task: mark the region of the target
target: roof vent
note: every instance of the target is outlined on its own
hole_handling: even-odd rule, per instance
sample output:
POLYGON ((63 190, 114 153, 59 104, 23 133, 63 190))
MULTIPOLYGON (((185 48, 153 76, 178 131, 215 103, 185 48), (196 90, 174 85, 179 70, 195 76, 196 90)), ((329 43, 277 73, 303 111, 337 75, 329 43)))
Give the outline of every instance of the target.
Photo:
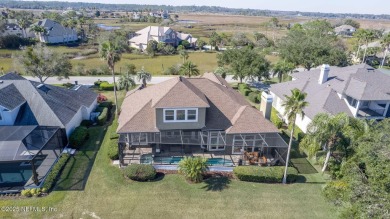
POLYGON ((0 80, 0 84, 4 83, 3 82, 3 80, 0 80))
POLYGON ((82 85, 76 85, 72 87, 71 90, 73 90, 77 91, 82 85))
POLYGON ((38 88, 38 89, 44 86, 44 84, 40 84, 35 87, 38 88))

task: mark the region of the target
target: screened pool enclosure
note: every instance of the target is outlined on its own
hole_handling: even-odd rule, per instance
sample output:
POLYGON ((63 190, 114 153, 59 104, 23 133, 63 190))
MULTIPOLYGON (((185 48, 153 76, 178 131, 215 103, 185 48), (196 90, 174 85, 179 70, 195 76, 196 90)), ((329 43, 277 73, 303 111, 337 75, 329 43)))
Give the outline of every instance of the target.
POLYGON ((29 187, 39 187, 45 177, 59 156, 66 142, 66 138, 64 138, 63 130, 57 127, 37 126, 0 126, 0 191, 17 189, 29 187))
POLYGON ((283 164, 285 160, 287 148, 288 146, 278 133, 257 133, 235 134, 227 134, 223 131, 176 130, 167 130, 154 133, 132 133, 120 134, 119 142, 120 160, 122 165, 126 165, 132 163, 172 164, 178 163, 169 161, 176 161, 185 156, 202 156, 211 159, 209 164, 214 165, 232 166, 250 164, 261 165, 259 164, 270 165, 283 164), (254 157, 251 161, 250 157, 254 157))

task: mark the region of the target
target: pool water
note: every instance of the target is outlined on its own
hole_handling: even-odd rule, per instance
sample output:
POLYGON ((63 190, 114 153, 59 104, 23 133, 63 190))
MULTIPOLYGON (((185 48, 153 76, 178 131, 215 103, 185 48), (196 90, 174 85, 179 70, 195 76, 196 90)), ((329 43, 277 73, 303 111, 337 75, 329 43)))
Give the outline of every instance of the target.
MULTIPOLYGON (((141 163, 144 164, 161 164, 176 165, 184 158, 182 157, 156 157, 154 158, 150 155, 144 155, 141 159, 141 163)), ((232 161, 228 159, 218 158, 208 158, 207 161, 207 165, 210 166, 234 166, 233 162, 232 161)))

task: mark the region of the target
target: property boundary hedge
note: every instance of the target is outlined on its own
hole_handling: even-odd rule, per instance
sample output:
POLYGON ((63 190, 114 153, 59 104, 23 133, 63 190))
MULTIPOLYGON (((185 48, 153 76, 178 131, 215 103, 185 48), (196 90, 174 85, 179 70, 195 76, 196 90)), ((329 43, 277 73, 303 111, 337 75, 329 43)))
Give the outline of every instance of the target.
POLYGON ((43 187, 47 191, 49 191, 54 185, 57 179, 57 177, 64 167, 70 156, 68 155, 70 154, 62 154, 60 158, 58 160, 56 164, 55 163, 51 170, 48 174, 44 182, 43 187))
MULTIPOLYGON (((281 183, 283 178, 284 172, 284 166, 263 167, 255 166, 238 166, 233 169, 233 171, 236 177, 242 181, 256 182, 273 183, 281 183)), ((298 172, 295 168, 291 167, 288 167, 287 180, 289 182, 293 182, 295 181, 298 174, 298 172)))

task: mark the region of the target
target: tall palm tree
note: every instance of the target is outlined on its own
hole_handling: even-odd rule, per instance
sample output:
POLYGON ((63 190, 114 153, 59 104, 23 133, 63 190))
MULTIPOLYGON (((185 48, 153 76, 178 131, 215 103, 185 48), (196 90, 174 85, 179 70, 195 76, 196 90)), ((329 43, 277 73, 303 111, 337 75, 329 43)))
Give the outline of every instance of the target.
POLYGON ((22 17, 22 18, 18 20, 18 25, 22 28, 23 36, 23 37, 27 37, 26 30, 27 26, 28 28, 30 24, 31 24, 27 18, 26 17, 22 17))
POLYGON ((116 44, 110 41, 105 41, 99 45, 99 51, 100 57, 104 59, 106 62, 112 74, 114 85, 114 92, 116 109, 116 113, 118 116, 118 107, 116 87, 115 76, 114 67, 115 69, 115 63, 119 61, 121 57, 121 53, 122 51, 120 47, 116 44))
POLYGON ((303 120, 304 114, 303 110, 307 105, 308 107, 308 102, 304 101, 307 95, 307 93, 302 92, 298 89, 294 88, 296 89, 291 90, 291 96, 284 95, 286 99, 283 103, 282 105, 285 109, 284 114, 287 118, 291 126, 290 140, 289 141, 288 150, 287 154, 285 170, 283 180, 283 184, 286 184, 287 178, 287 171, 289 162, 292 143, 295 126, 297 115, 300 115, 303 120))
POLYGON ((287 74, 293 70, 294 70, 295 66, 294 64, 289 62, 283 61, 278 61, 273 68, 273 76, 277 75, 279 80, 279 83, 281 83, 283 79, 283 76, 287 74))
POLYGON ((119 89, 126 89, 124 90, 129 91, 129 88, 135 86, 136 84, 134 80, 133 75, 129 74, 129 72, 126 73, 121 75, 118 82, 119 89))
POLYGON ((178 48, 178 50, 179 54, 183 61, 184 64, 186 62, 189 57, 189 55, 187 51, 186 51, 182 45, 181 44, 178 48))
POLYGON ((180 67, 180 71, 182 75, 187 75, 188 77, 195 76, 199 75, 200 73, 199 69, 198 69, 197 65, 196 65, 190 61, 187 61, 180 67))
POLYGON ((381 44, 384 49, 384 53, 383 58, 381 63, 381 67, 383 67, 385 62, 385 60, 390 48, 390 33, 385 34, 381 40, 381 44))
POLYGON ((316 115, 312 122, 308 125, 307 142, 307 146, 312 152, 319 148, 323 146, 327 153, 325 161, 322 170, 323 173, 326 170, 332 151, 339 145, 346 141, 345 131, 348 129, 350 118, 347 114, 343 113, 338 114, 333 116, 325 113, 321 113, 316 115))
POLYGON ((151 81, 152 77, 152 75, 148 72, 144 70, 144 67, 142 67, 142 69, 138 72, 137 73, 137 77, 139 81, 143 81, 142 82, 143 87, 146 87, 147 85, 147 81, 151 81))
POLYGON ((370 42, 375 39, 375 33, 371 30, 365 30, 362 35, 363 42, 365 43, 365 48, 363 57, 362 62, 363 63, 365 63, 365 60, 367 52, 369 42, 370 42))
POLYGON ((43 26, 35 25, 33 25, 31 29, 38 37, 39 38, 43 36, 41 35, 45 35, 47 31, 46 30, 43 26))

